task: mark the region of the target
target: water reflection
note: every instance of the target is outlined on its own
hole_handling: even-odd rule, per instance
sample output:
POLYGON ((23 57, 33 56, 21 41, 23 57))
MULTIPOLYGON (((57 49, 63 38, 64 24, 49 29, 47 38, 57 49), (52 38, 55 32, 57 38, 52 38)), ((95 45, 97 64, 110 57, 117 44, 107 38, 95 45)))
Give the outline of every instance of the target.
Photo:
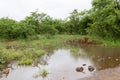
POLYGON ((37 64, 39 65, 35 67, 29 66, 18 66, 18 68, 14 70, 11 70, 11 71, 7 78, 10 80, 40 80, 41 78, 39 74, 39 76, 35 78, 34 76, 38 74, 39 72, 40 74, 40 70, 45 69, 49 72, 48 76, 46 77, 50 80, 75 80, 86 77, 90 76, 92 72, 90 72, 88 71, 88 67, 89 65, 93 65, 92 61, 90 59, 86 58, 81 58, 83 57, 76 58, 71 54, 70 50, 60 49, 59 50, 55 50, 53 55, 49 57, 49 59, 47 63, 49 64, 45 65, 37 64), (83 66, 84 70, 84 73, 80 72, 76 72, 76 67, 79 67, 83 65, 84 64, 86 64, 86 66, 83 66))
POLYGON ((118 67, 120 64, 120 48, 111 47, 107 47, 93 46, 87 46, 89 47, 85 47, 84 49, 86 52, 89 59, 90 57, 97 68, 99 70, 103 70, 104 69, 118 67))
POLYGON ((76 58, 71 55, 70 50, 66 50, 63 49, 59 50, 58 50, 53 53, 55 54, 51 56, 51 58, 48 63, 50 64, 48 66, 51 73, 51 75, 49 75, 49 78, 52 80, 64 80, 62 79, 67 80, 76 80, 80 78, 86 77, 91 75, 92 74, 88 71, 88 67, 89 65, 93 65, 93 64, 90 59, 80 57, 76 59, 76 58), (88 65, 84 66, 84 70, 85 74, 78 72, 75 71, 76 67, 79 67, 83 65, 85 63, 88 65))
MULTIPOLYGON (((19 66, 14 69, 12 69, 11 68, 10 73, 7 77, 8 80, 40 80, 42 79, 41 74, 40 75, 42 69, 45 69, 50 73, 46 76, 48 77, 44 80, 50 79, 48 80, 77 80, 82 78, 91 76, 94 71, 92 72, 88 71, 88 67, 91 66, 95 67, 95 72, 97 69, 97 71, 109 68, 113 68, 119 66, 120 62, 120 52, 119 48, 112 48, 96 46, 88 46, 86 47, 78 47, 74 49, 73 48, 67 49, 62 49, 54 50, 52 55, 46 56, 48 55, 42 56, 44 57, 40 59, 39 64, 37 64, 33 66, 19 66), (81 65, 84 69, 84 73, 80 72, 77 72, 76 69, 77 67, 81 67, 81 65), (84 67, 83 64, 86 64, 84 67)), ((16 66, 14 63, 12 66, 16 66)))

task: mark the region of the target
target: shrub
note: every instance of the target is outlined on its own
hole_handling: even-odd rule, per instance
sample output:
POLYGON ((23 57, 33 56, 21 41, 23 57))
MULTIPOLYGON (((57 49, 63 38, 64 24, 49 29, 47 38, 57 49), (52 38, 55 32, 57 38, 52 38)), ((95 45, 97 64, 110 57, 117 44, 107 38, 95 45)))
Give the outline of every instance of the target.
POLYGON ((14 38, 14 32, 13 31, 17 24, 17 22, 15 20, 7 18, 1 18, 0 21, 0 36, 4 38, 10 39, 14 38))

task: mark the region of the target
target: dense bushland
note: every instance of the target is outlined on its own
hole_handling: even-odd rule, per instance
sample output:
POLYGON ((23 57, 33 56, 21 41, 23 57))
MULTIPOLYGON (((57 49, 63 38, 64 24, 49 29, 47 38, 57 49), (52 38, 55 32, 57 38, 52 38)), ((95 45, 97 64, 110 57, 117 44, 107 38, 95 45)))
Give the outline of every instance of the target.
POLYGON ((118 0, 93 0, 92 3, 92 8, 89 10, 85 10, 80 12, 76 9, 71 12, 69 16, 64 20, 59 19, 55 19, 44 13, 38 13, 38 11, 33 12, 32 11, 30 15, 25 17, 25 19, 20 21, 16 21, 7 17, 5 18, 0 18, 0 38, 10 39, 27 38, 31 36, 33 36, 37 37, 37 35, 47 35, 51 36, 57 34, 72 34, 89 35, 93 35, 98 37, 114 39, 119 38, 120 34, 120 1, 118 0))

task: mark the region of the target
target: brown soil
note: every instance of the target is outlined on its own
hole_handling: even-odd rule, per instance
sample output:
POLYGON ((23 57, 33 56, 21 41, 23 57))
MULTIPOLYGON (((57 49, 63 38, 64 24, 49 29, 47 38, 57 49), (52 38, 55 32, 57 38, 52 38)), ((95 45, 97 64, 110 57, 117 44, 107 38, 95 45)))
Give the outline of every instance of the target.
POLYGON ((82 38, 84 39, 74 40, 68 40, 67 43, 73 45, 77 44, 78 46, 78 44, 81 45, 87 46, 88 45, 101 45, 103 43, 96 40, 91 40, 87 37, 82 38))
POLYGON ((109 69, 99 71, 94 73, 93 76, 87 78, 79 79, 80 80, 120 80, 120 67, 117 68, 109 69))

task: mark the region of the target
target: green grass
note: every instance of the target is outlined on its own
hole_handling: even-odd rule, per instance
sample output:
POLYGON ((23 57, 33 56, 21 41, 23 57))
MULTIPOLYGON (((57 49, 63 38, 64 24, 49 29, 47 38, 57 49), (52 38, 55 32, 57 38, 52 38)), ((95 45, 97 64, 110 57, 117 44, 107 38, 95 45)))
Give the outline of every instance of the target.
MULTIPOLYGON (((67 44, 66 45, 66 41, 71 40, 75 40, 82 39, 84 37, 89 37, 89 40, 95 40, 99 41, 103 43, 102 46, 120 46, 120 40, 107 39, 103 39, 98 37, 89 36, 73 35, 58 35, 52 36, 48 38, 48 37, 45 36, 47 35, 38 35, 38 37, 37 38, 33 38, 31 37, 28 39, 11 40, 0 40, 0 64, 4 64, 9 62, 13 60, 18 60, 19 62, 19 64, 28 64, 26 65, 33 63, 36 58, 40 58, 41 56, 45 54, 52 53, 53 50, 56 49, 66 46, 72 46, 67 44)), ((72 49, 72 52, 76 52, 77 51, 76 49, 72 49)))
POLYGON ((118 47, 120 46, 120 40, 116 40, 108 39, 109 40, 105 39, 104 38, 103 42, 105 46, 118 47))
POLYGON ((78 35, 57 35, 53 36, 50 38, 46 37, 46 35, 44 36, 45 35, 41 35, 43 36, 39 35, 38 39, 24 39, 14 40, 10 40, 0 41, 0 64, 4 64, 9 62, 13 60, 17 60, 19 61, 18 64, 25 64, 27 65, 32 63, 36 58, 40 58, 41 56, 45 54, 51 53, 53 53, 49 51, 52 51, 57 48, 59 48, 63 46, 64 46, 64 45, 66 41, 71 39, 75 39, 79 38, 78 35))
POLYGON ((38 56, 36 57, 40 57, 48 52, 45 51, 43 50, 35 50, 35 54, 34 55, 38 56))
POLYGON ((98 40, 96 41, 102 42, 102 46, 113 47, 120 47, 120 39, 116 39, 108 38, 102 38, 95 36, 86 36, 88 37, 92 40, 93 39, 98 40))
POLYGON ((22 60, 18 62, 18 65, 31 65, 33 61, 33 59, 27 58, 25 57, 21 59, 22 60))

